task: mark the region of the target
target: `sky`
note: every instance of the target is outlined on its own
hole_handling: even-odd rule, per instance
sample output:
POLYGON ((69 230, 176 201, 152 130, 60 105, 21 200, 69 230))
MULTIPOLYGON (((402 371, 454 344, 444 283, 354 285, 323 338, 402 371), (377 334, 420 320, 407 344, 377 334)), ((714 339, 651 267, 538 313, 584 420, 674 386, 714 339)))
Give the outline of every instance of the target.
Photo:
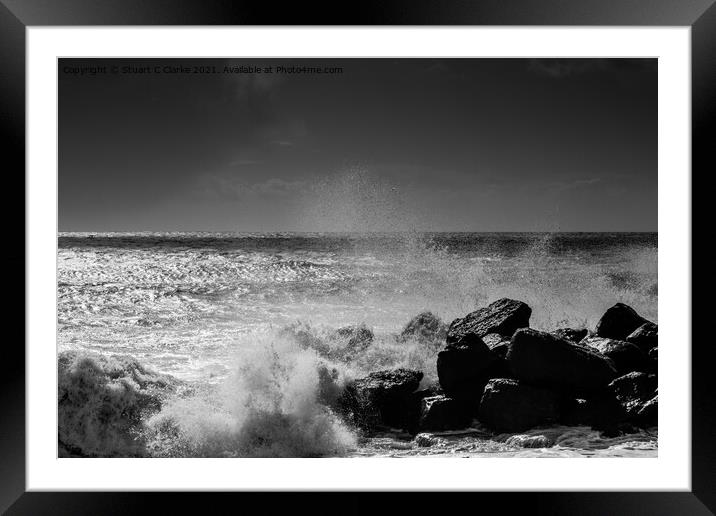
POLYGON ((657 231, 657 60, 653 59, 380 59, 60 59, 59 64, 59 227, 61 231, 657 231))

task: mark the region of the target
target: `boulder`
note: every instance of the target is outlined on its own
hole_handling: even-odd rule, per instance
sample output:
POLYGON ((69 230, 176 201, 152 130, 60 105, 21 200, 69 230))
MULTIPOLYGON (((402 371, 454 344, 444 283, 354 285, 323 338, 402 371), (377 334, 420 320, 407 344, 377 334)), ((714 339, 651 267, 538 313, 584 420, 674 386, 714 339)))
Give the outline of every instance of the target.
POLYGON ((506 358, 515 377, 524 383, 553 388, 575 395, 599 392, 612 380, 617 376, 616 368, 611 360, 591 347, 565 340, 551 334, 531 329, 520 329, 513 335, 506 358))
POLYGON ((447 331, 447 326, 440 318, 428 311, 419 314, 411 319, 402 330, 399 337, 400 341, 415 340, 421 343, 435 344, 444 342, 447 331))
POLYGON ((490 350, 480 337, 475 336, 469 340, 448 344, 438 353, 437 362, 437 371, 440 384, 445 393, 455 398, 478 400, 482 394, 482 390, 487 379, 486 372, 495 359, 490 350))
POLYGON ((337 349, 331 349, 329 355, 333 358, 338 358, 346 360, 352 360, 356 355, 365 351, 372 343, 374 339, 374 335, 371 329, 364 325, 357 326, 347 326, 339 328, 330 336, 331 340, 339 342, 342 346, 337 349))
POLYGON ((640 326, 626 337, 626 341, 634 344, 640 348, 643 351, 648 353, 652 349, 658 346, 658 326, 651 322, 646 322, 640 326))
POLYGON ((633 371, 646 371, 649 367, 649 358, 639 347, 629 342, 599 337, 588 337, 581 342, 581 344, 587 345, 595 349, 612 360, 619 376, 633 371))
POLYGON ((443 395, 422 398, 419 425, 420 431, 439 431, 465 428, 471 424, 473 412, 468 404, 443 395))
POLYGON ((541 425, 552 424, 558 420, 558 399, 554 392, 549 390, 530 386, 511 379, 492 379, 486 385, 479 406, 478 419, 485 425, 499 432, 517 432, 541 425))
POLYGON ((639 415, 646 404, 657 396, 657 391, 658 383, 656 375, 639 372, 632 372, 616 379, 609 384, 608 390, 613 393, 624 409, 626 414, 630 421, 638 424, 642 424, 649 419, 649 411, 654 409, 646 408, 646 413, 639 415))
POLYGON ((585 425, 597 430, 613 430, 626 421, 626 413, 623 407, 612 392, 606 390, 597 395, 593 396, 588 399, 573 399, 571 402, 563 404, 561 422, 566 425, 585 425))
POLYGON ((447 333, 446 343, 460 343, 482 338, 484 336, 491 333, 497 333, 504 336, 511 337, 516 330, 520 328, 528 327, 532 309, 526 304, 520 301, 504 298, 498 300, 463 317, 455 320, 451 323, 447 333))
POLYGON ((423 376, 423 372, 400 368, 374 372, 365 377, 355 380, 347 385, 337 403, 337 409, 350 422, 368 431, 372 431, 382 426, 405 429, 414 426, 413 419, 418 412, 419 398, 414 394, 418 387, 423 376))
POLYGON ((617 303, 606 311, 597 324, 595 330, 595 334, 600 337, 609 338, 619 340, 625 340, 632 332, 645 323, 649 322, 638 314, 635 310, 627 305, 621 303, 617 303))
POLYGON ((510 338, 496 333, 491 333, 482 337, 483 342, 485 343, 492 352, 495 357, 504 359, 506 355, 509 348, 510 338))
POLYGON ((483 341, 485 342, 493 356, 492 360, 484 372, 485 379, 498 378, 512 378, 513 376, 508 363, 505 357, 509 348, 510 338, 494 333, 483 336, 483 341))
POLYGON ((346 341, 347 346, 353 349, 365 349, 374 341, 374 335, 371 329, 364 325, 360 325, 358 326, 346 326, 337 329, 334 334, 334 338, 346 341))
POLYGON ((573 342, 578 343, 587 336, 588 332, 586 328, 577 329, 571 328, 560 328, 552 332, 552 334, 560 338, 573 342))
POLYGON ((649 358, 656 362, 657 360, 658 362, 658 347, 655 347, 650 350, 649 350, 648 354, 649 358))
POLYGON ((650 427, 658 425, 658 394, 654 396, 654 397, 642 404, 641 408, 637 412, 634 418, 635 423, 643 427, 650 427))

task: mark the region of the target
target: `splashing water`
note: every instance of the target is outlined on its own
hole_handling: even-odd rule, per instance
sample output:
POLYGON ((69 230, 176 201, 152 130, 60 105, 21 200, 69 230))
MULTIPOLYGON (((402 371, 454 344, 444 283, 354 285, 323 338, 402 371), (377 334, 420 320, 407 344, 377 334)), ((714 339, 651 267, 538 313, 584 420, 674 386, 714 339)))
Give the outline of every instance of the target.
MULTIPOLYGON (((541 434, 509 440, 448 438, 444 447, 423 447, 393 439, 362 443, 329 407, 344 381, 384 368, 405 367, 424 371, 423 387, 437 381, 435 364, 438 346, 412 339, 399 339, 400 330, 415 315, 428 310, 447 322, 503 296, 526 301, 533 309, 531 326, 547 330, 561 326, 592 327, 607 307, 621 300, 649 319, 657 322, 657 234, 497 234, 408 232, 404 233, 344 234, 61 234, 59 239, 58 272, 58 344, 60 351, 127 354, 159 372, 171 374, 192 387, 163 402, 160 411, 142 420, 141 432, 151 456, 308 456, 452 453, 539 454, 523 443, 550 444, 549 453, 592 455, 638 454, 640 447, 622 443, 591 447, 600 438, 590 433, 571 441, 541 434), (371 344, 355 350, 335 332, 341 327, 362 325, 373 333, 371 344)), ((119 396, 117 406, 133 402, 133 390, 119 396)), ((642 436, 646 451, 655 442, 653 436, 642 436)))

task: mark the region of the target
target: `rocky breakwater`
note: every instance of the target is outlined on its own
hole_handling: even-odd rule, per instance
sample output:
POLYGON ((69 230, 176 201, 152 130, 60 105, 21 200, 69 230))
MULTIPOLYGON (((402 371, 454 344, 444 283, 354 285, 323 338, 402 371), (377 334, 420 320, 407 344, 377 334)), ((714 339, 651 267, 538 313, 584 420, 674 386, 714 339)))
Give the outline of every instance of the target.
POLYGON ((344 393, 341 411, 368 434, 382 428, 392 428, 414 433, 426 431, 461 430, 477 423, 495 432, 521 432, 537 427, 559 424, 587 425, 608 435, 617 435, 656 425, 658 412, 657 371, 658 326, 640 316, 631 307, 618 303, 607 310, 592 331, 585 328, 559 328, 550 333, 528 327, 532 309, 523 302, 510 299, 500 299, 452 322, 445 333, 445 343, 437 358, 438 385, 419 391, 422 372, 403 369, 380 371, 353 382, 344 393))

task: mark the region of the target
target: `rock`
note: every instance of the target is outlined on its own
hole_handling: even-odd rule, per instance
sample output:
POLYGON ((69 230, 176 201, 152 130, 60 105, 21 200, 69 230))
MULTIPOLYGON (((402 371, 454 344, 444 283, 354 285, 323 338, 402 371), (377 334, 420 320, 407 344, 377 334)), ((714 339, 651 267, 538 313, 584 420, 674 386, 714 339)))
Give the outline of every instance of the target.
POLYGON ((486 379, 497 378, 512 378, 513 376, 508 363, 505 358, 509 347, 510 339, 495 333, 483 336, 483 340, 491 351, 493 358, 483 374, 486 379))
POLYGON ((595 349, 612 360, 616 368, 618 374, 621 375, 634 371, 646 371, 649 367, 649 360, 647 355, 640 349, 636 345, 629 342, 599 337, 588 337, 581 342, 581 344, 587 345, 595 349))
POLYGON ((657 360, 658 362, 658 347, 655 347, 650 350, 649 350, 648 354, 649 358, 656 362, 657 360))
POLYGON ((496 333, 489 333, 481 338, 492 352, 495 357, 504 359, 506 355, 509 348, 510 338, 501 335, 496 333))
POLYGON ((573 342, 578 343, 587 336, 588 332, 586 328, 579 329, 567 328, 560 328, 552 332, 552 334, 560 338, 573 342))
POLYGON ((520 329, 513 335, 506 358, 515 378, 525 383, 558 389, 571 394, 581 395, 598 392, 618 375, 612 361, 591 347, 565 340, 551 334, 531 329, 520 329))
POLYGON ((642 404, 641 408, 637 412, 634 418, 635 423, 643 427, 649 427, 658 425, 658 395, 655 395, 654 397, 642 404))
POLYGON ((499 432, 517 432, 529 429, 536 426, 550 424, 556 422, 558 418, 558 401, 555 393, 549 390, 525 385, 515 380, 509 379, 492 379, 487 384, 480 402, 478 417, 483 424, 499 432))
POLYGON ((342 340, 346 342, 346 347, 355 351, 363 351, 374 341, 374 335, 372 331, 364 325, 360 325, 358 326, 350 326, 342 327, 336 330, 333 336, 334 339, 342 340))
POLYGON ((381 426, 405 429, 414 426, 413 418, 418 412, 417 406, 419 399, 414 394, 423 376, 422 372, 401 368, 397 369, 374 372, 363 378, 355 380, 347 385, 337 403, 338 410, 350 422, 370 432, 381 426))
POLYGON ((526 304, 519 301, 503 298, 492 303, 486 307, 478 309, 462 318, 458 318, 451 323, 447 333, 446 340, 447 344, 469 342, 475 339, 479 339, 490 333, 497 333, 504 336, 511 337, 516 330, 520 328, 528 327, 532 309, 526 304))
POLYGON ((63 352, 58 355, 58 442, 63 452, 74 456, 89 457, 141 457, 147 455, 146 444, 142 436, 143 422, 147 416, 159 411, 162 403, 166 397, 177 392, 181 382, 170 376, 157 373, 143 366, 134 358, 127 356, 102 356, 91 353, 63 352))
POLYGON ((420 433, 415 436, 414 440, 416 445, 420 447, 429 447, 434 446, 439 444, 443 441, 430 433, 420 433))
POLYGON ((600 337, 609 338, 619 340, 625 340, 632 332, 645 323, 650 322, 638 315, 635 310, 627 305, 621 303, 617 303, 606 311, 597 324, 595 330, 595 334, 600 337))
POLYGON ((402 330, 399 338, 401 341, 412 340, 416 340, 421 343, 435 344, 444 342, 447 331, 447 327, 440 318, 428 311, 419 314, 410 320, 402 330))
POLYGON ((437 431, 459 429, 469 426, 472 420, 472 407, 468 404, 443 395, 429 397, 423 398, 421 402, 421 411, 419 423, 420 430, 428 430, 437 431))
POLYGON ((647 354, 652 349, 658 346, 658 326, 651 322, 646 322, 640 326, 626 337, 626 341, 634 344, 647 354))
POLYGON ((358 326, 347 326, 339 328, 329 336, 329 340, 337 344, 329 347, 328 357, 346 361, 351 361, 358 355, 364 352, 372 343, 374 339, 374 335, 371 329, 362 324, 358 326))
POLYGON ((563 405, 563 410, 561 422, 566 425, 585 425, 597 430, 614 430, 626 420, 626 412, 616 397, 612 392, 605 390, 605 391, 588 399, 575 399, 569 404, 563 405))
POLYGON ((455 343, 448 343, 443 350, 438 353, 437 362, 437 371, 440 384, 445 393, 455 398, 479 400, 485 383, 487 379, 485 374, 494 359, 490 350, 480 337, 475 336, 470 339, 455 343))
POLYGON ((616 379, 609 384, 608 390, 613 393, 624 409, 629 420, 637 424, 641 424, 648 420, 649 410, 654 410, 647 408, 645 413, 641 417, 639 414, 648 402, 657 396, 657 391, 658 383, 656 375, 639 372, 632 372, 616 379))
POLYGON ((505 441, 506 445, 524 448, 546 448, 551 447, 555 444, 551 439, 544 435, 531 435, 519 434, 508 437, 505 441))

